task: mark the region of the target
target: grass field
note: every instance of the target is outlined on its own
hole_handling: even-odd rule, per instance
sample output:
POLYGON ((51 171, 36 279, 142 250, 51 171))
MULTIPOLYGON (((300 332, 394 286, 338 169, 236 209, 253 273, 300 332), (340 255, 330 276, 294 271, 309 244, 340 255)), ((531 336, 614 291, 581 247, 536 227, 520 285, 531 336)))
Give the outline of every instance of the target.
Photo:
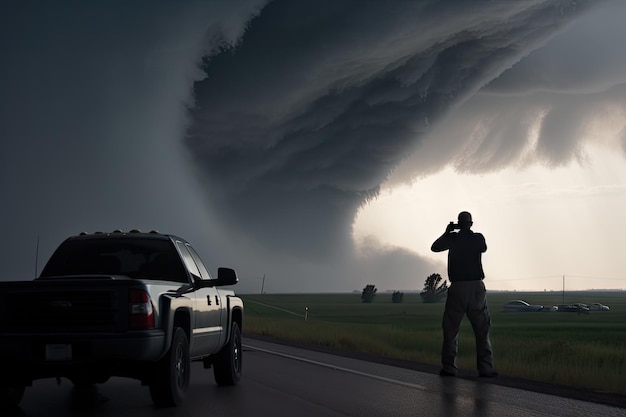
MULTIPOLYGON (((541 312, 509 313, 502 312, 502 305, 511 299, 522 299, 532 304, 554 305, 561 304, 563 295, 559 292, 511 293, 489 292, 488 299, 492 321, 491 337, 496 367, 501 374, 533 380, 626 395, 626 292, 565 292, 565 303, 586 303, 599 302, 610 306, 611 311, 586 314, 541 312)), ((244 334, 260 334, 291 340, 338 348, 352 349, 382 356, 436 365, 440 364, 442 304, 423 304, 418 294, 405 293, 403 303, 392 303, 390 294, 377 294, 372 304, 361 303, 360 294, 325 294, 241 295, 245 304, 244 334)), ((473 333, 468 321, 464 319, 459 339, 458 367, 462 369, 475 370, 475 351, 473 333)))

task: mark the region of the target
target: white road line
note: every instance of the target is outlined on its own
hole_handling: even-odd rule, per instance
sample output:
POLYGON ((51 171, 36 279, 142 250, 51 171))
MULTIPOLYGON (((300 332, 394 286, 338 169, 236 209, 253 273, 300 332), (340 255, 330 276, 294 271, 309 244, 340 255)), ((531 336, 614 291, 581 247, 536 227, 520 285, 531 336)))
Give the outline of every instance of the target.
POLYGON ((282 357, 316 365, 353 374, 370 378, 414 389, 427 390, 426 386, 406 382, 380 376, 334 365, 304 358, 279 352, 261 348, 254 346, 243 344, 246 348, 282 357))

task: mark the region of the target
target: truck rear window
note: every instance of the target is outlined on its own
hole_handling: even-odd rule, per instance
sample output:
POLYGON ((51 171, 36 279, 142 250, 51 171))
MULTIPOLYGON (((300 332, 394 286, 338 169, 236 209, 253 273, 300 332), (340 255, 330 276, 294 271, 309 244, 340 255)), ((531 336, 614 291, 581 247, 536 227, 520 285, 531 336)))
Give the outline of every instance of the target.
POLYGON ((41 278, 57 276, 92 275, 124 275, 132 278, 175 281, 188 283, 188 276, 172 242, 168 240, 147 239, 115 238, 88 240, 70 240, 63 243, 54 253, 41 273, 41 278))

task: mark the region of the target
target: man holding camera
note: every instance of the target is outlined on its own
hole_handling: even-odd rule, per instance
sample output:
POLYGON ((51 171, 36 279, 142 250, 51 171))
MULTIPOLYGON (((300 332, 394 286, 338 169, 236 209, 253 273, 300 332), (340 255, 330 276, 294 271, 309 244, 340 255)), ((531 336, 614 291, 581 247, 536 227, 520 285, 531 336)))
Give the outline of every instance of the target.
POLYGON ((446 231, 431 246, 431 251, 438 252, 448 250, 448 275, 450 280, 442 323, 443 331, 442 363, 441 376, 455 376, 457 372, 456 359, 458 344, 458 336, 462 320, 466 314, 475 333, 478 372, 480 377, 493 377, 498 376, 494 369, 492 351, 489 335, 491 321, 487 305, 486 290, 483 282, 484 274, 482 266, 481 257, 487 248, 484 236, 471 230, 473 224, 471 214, 465 211, 458 214, 458 224, 451 223, 446 227, 446 231))

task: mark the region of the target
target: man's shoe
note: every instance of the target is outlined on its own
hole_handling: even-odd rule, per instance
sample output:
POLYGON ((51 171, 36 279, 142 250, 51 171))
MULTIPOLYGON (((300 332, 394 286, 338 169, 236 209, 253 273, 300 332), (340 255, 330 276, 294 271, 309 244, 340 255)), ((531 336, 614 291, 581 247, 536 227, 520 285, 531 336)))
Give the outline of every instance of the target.
POLYGON ((492 371, 490 372, 481 372, 479 373, 479 377, 484 378, 494 378, 498 376, 498 374, 496 371, 492 371))
POLYGON ((441 369, 439 373, 440 376, 445 377, 455 377, 456 375, 455 373, 447 371, 443 369, 441 369))

